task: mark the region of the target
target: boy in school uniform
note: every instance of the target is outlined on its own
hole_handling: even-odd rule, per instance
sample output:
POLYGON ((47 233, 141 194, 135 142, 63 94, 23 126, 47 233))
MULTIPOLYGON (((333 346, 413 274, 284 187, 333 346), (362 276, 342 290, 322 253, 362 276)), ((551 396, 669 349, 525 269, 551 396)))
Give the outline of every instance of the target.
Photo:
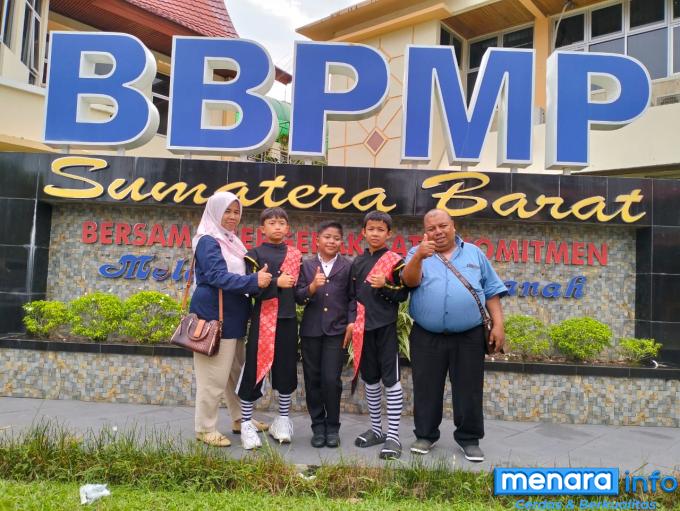
POLYGON ((397 319, 399 303, 408 298, 408 290, 401 281, 400 272, 404 265, 403 257, 387 249, 386 242, 391 236, 392 218, 386 213, 375 211, 368 213, 364 219, 362 233, 369 247, 353 261, 351 272, 350 296, 357 301, 356 319, 349 329, 351 333, 345 338, 345 344, 352 340, 354 357, 355 379, 359 370, 365 383, 365 391, 371 423, 371 428, 356 438, 355 445, 359 447, 368 447, 384 444, 380 454, 380 459, 396 459, 400 457, 402 448, 399 438, 399 427, 403 404, 403 394, 401 384, 398 358, 397 319), (382 387, 385 388, 388 419, 388 432, 383 434, 381 411, 382 387))
POLYGON ((316 448, 326 447, 335 448, 340 445, 339 430, 340 401, 342 390, 341 374, 344 355, 343 342, 347 331, 348 317, 354 315, 350 303, 349 291, 351 263, 339 254, 343 236, 342 224, 332 221, 325 221, 319 225, 317 243, 318 255, 304 260, 296 289, 296 302, 305 306, 300 328, 307 409, 312 420, 312 436, 311 445, 316 448))
POLYGON ((278 392, 279 412, 269 429, 270 435, 281 443, 291 443, 293 434, 293 425, 288 417, 293 393, 297 386, 297 326, 294 291, 294 286, 299 275, 302 254, 294 247, 289 246, 284 242, 289 229, 288 216, 282 208, 267 208, 260 215, 260 225, 266 241, 259 246, 247 252, 245 258, 247 273, 256 272, 265 267, 273 276, 270 286, 261 289, 255 300, 246 347, 246 357, 237 392, 241 402, 242 419, 241 438, 243 448, 248 450, 260 447, 261 443, 252 416, 255 403, 262 395, 262 386, 265 375, 271 369, 272 388, 278 392))

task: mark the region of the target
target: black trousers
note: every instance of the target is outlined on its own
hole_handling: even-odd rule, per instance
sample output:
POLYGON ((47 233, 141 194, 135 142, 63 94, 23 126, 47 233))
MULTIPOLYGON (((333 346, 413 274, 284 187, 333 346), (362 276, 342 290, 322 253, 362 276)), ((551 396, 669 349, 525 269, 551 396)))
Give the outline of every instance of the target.
POLYGON ((398 353, 398 343, 396 322, 371 330, 365 330, 359 370, 363 381, 368 384, 375 384, 381 381, 385 387, 391 387, 400 381, 400 373, 398 353))
POLYGON ((439 426, 442 420, 443 400, 447 372, 452 385, 455 432, 454 439, 461 445, 478 445, 479 441, 484 435, 483 412, 483 387, 485 344, 483 328, 480 326, 461 333, 441 334, 431 333, 414 323, 410 336, 410 348, 414 398, 414 412, 415 436, 435 442, 440 436, 439 426))
POLYGON ((344 357, 344 352, 342 345, 344 335, 336 336, 302 337, 302 353, 307 407, 312 421, 312 432, 317 433, 338 433, 340 426, 340 402, 342 390, 341 374, 344 357))
MULTIPOLYGON (((297 387, 297 355, 298 351, 297 340, 297 320, 293 318, 278 318, 277 322, 273 362, 271 370, 271 376, 272 388, 282 394, 292 394, 297 387)), ((259 329, 257 324, 251 324, 247 341, 245 361, 237 391, 238 397, 246 401, 253 402, 262 397, 262 381, 256 384, 258 340, 259 329)))

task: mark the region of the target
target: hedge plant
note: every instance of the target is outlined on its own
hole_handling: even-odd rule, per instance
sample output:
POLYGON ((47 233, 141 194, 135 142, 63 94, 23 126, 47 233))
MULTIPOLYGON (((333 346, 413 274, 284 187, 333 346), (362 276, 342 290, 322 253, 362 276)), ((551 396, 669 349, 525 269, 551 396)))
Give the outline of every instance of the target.
POLYGON ((550 328, 550 336, 555 348, 569 359, 577 361, 587 361, 595 359, 603 350, 611 345, 612 332, 609 326, 589 317, 579 317, 565 320, 550 328))
POLYGON ((514 314, 507 316, 504 322, 504 328, 506 336, 507 345, 510 352, 518 354, 522 359, 548 357, 551 348, 548 330, 546 326, 538 319, 527 315, 514 314))
POLYGON ((638 338, 620 338, 618 346, 619 351, 625 359, 633 363, 640 363, 657 357, 663 344, 657 343, 654 339, 638 338))
POLYGON ((105 342, 109 335, 117 331, 124 316, 123 302, 115 295, 97 292, 85 295, 70 302, 68 306, 72 334, 85 337, 97 342, 105 342))
POLYGON ((153 291, 142 291, 129 297, 123 304, 124 318, 121 323, 120 333, 125 336, 130 337, 140 342, 156 343, 170 340, 171 336, 179 323, 181 315, 180 304, 165 294, 153 291))
POLYGON ((51 301, 39 300, 26 303, 23 306, 24 313, 23 322, 28 334, 42 338, 47 338, 54 334, 58 329, 67 325, 69 321, 68 307, 65 303, 58 301, 51 301))

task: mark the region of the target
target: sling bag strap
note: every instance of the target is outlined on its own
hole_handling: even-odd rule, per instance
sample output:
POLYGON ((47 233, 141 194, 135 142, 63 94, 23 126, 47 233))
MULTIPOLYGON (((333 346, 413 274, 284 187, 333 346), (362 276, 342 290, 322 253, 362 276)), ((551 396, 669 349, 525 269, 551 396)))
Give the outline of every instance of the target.
POLYGON ((485 326, 489 324, 491 320, 487 312, 483 306, 476 291, 472 287, 470 283, 467 280, 441 253, 436 253, 439 258, 445 265, 461 282, 472 295, 476 302, 480 312, 483 322, 485 326))
MULTIPOLYGON (((195 256, 192 256, 189 272, 185 287, 181 306, 181 310, 184 311, 186 310, 189 292, 194 275, 195 267, 195 256)), ((222 290, 221 288, 218 289, 219 305, 219 319, 221 325, 223 322, 223 299, 222 290)))

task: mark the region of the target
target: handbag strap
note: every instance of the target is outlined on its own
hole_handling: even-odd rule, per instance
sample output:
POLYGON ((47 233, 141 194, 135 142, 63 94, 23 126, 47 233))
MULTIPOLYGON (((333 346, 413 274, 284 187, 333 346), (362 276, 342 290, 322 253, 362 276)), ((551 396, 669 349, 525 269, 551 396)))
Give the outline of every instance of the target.
POLYGON ((439 258, 445 265, 461 282, 471 294, 475 300, 479 309, 484 325, 489 324, 491 320, 487 312, 482 305, 478 295, 466 278, 456 269, 454 265, 449 262, 441 253, 436 253, 439 258))
MULTIPOLYGON (((189 275, 186 283, 182 301, 181 308, 183 311, 186 310, 187 300, 188 302, 188 296, 191 285, 192 280, 194 276, 195 264, 195 256, 192 256, 191 264, 189 271, 189 275)), ((223 323, 223 298, 222 289, 220 288, 218 289, 219 303, 219 319, 220 323, 223 323)))
POLYGON ((192 256, 189 272, 184 291, 181 305, 181 309, 184 311, 186 308, 188 297, 189 292, 194 274, 195 260, 195 256, 192 256))

